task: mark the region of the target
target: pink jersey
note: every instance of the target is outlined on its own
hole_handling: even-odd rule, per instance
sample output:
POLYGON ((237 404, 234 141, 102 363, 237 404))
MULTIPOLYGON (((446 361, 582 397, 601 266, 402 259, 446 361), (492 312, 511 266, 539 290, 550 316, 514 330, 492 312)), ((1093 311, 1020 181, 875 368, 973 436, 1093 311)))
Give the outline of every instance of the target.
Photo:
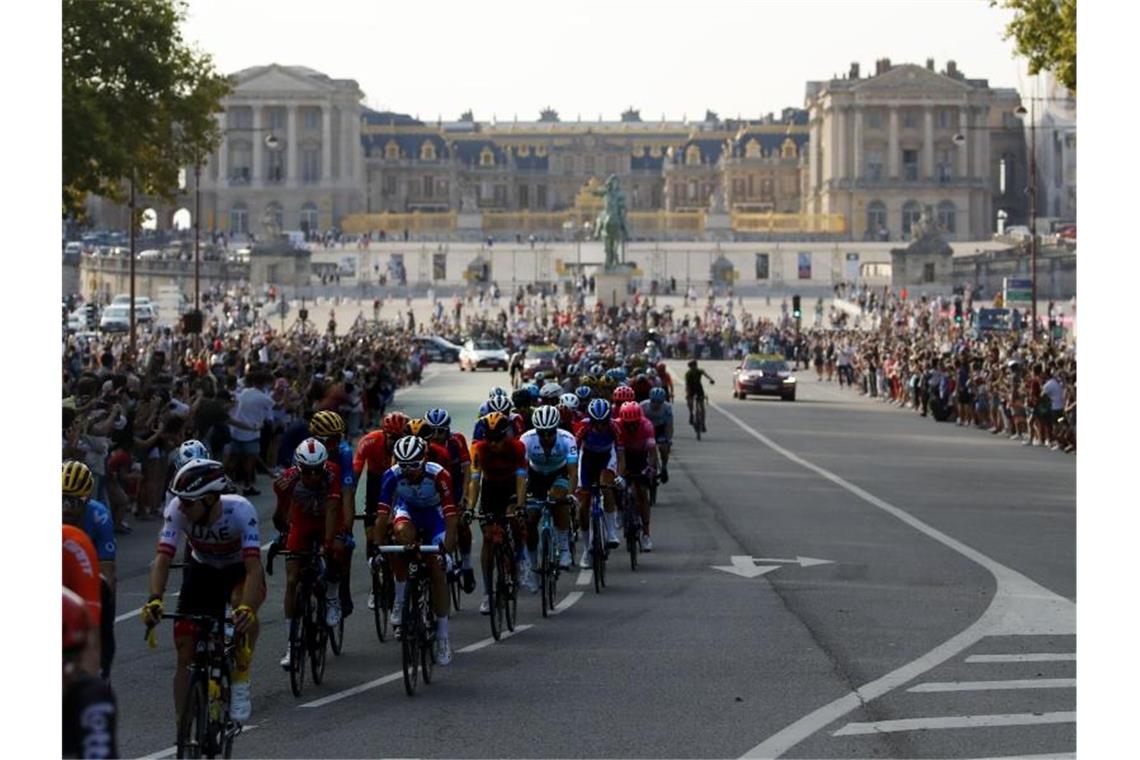
POLYGON ((621 422, 622 444, 626 452, 646 452, 656 447, 656 438, 653 424, 643 416, 637 426, 631 426, 621 422))

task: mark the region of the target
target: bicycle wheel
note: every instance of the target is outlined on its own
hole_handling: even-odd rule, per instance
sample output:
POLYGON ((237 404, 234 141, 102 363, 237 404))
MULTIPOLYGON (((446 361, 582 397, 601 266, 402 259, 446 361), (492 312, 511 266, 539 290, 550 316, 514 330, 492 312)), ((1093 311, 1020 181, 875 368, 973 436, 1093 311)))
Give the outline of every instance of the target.
POLYGON ((595 514, 591 519, 591 544, 590 548, 595 592, 600 593, 603 583, 605 556, 603 519, 595 514))
POLYGON ((337 625, 330 628, 326 627, 329 644, 334 655, 339 657, 343 648, 345 623, 343 615, 337 625))
POLYGON ((233 740, 239 728, 230 718, 230 709, 232 698, 232 686, 228 670, 223 670, 220 681, 222 706, 220 712, 222 719, 216 722, 213 731, 217 736, 216 745, 222 757, 227 758, 232 757, 232 750, 233 740))
POLYGON ((503 551, 499 557, 502 563, 500 576, 501 582, 500 595, 503 605, 504 616, 507 630, 511 632, 515 631, 515 624, 517 620, 517 602, 518 596, 517 591, 518 587, 515 563, 507 551, 503 551))
POLYGON ((289 641, 291 665, 289 672, 290 678, 290 687, 294 697, 301 697, 307 660, 305 615, 306 597, 303 593, 303 588, 298 584, 295 600, 294 617, 290 625, 289 641))
POLYGON ((560 573, 560 569, 558 563, 558 550, 551 540, 549 540, 545 560, 548 570, 544 575, 546 579, 545 586, 545 592, 547 596, 547 601, 546 605, 549 610, 553 611, 556 605, 557 584, 560 573))
POLYGON ((461 583, 461 557, 457 547, 452 553, 452 562, 454 569, 449 578, 449 582, 452 610, 459 611, 461 607, 461 598, 462 594, 461 583))
POLYGON ((432 616, 429 609, 430 601, 425 598, 421 602, 419 631, 421 636, 420 647, 421 671, 424 684, 430 684, 432 677, 432 667, 435 661, 433 643, 433 637, 429 635, 432 630, 432 616))
POLYGON ((187 690, 178 727, 176 754, 177 758, 201 758, 207 749, 208 733, 208 706, 204 674, 196 669, 192 674, 187 690))
POLYGON ((318 685, 322 682, 325 669, 328 638, 328 628, 325 624, 325 606, 323 598, 319 596, 315 604, 310 599, 306 623, 308 634, 306 638, 309 649, 313 684, 318 685))
POLYGON ((384 584, 383 573, 372 569, 371 574, 371 584, 373 603, 373 612, 375 631, 379 640, 382 644, 386 639, 388 632, 390 606, 387 602, 386 588, 384 584))
POLYGON ((630 557, 631 571, 636 572, 638 567, 638 553, 640 549, 640 527, 639 520, 633 515, 632 510, 628 510, 626 517, 626 527, 625 534, 627 547, 630 557))
POLYGON ((417 687, 420 662, 420 634, 418 628, 419 622, 414 615, 418 605, 417 600, 419 593, 418 584, 410 584, 406 591, 403 613, 403 624, 399 633, 401 641, 403 678, 406 692, 408 696, 414 696, 417 687))
POLYGON ((539 578, 542 617, 546 618, 549 614, 549 604, 548 585, 552 579, 549 551, 550 536, 548 530, 543 530, 540 534, 538 548, 540 560, 540 566, 538 570, 539 578))
POLYGON ((499 555, 501 550, 496 544, 492 549, 491 565, 486 590, 490 611, 489 616, 492 637, 499 642, 503 628, 502 609, 499 588, 499 580, 500 568, 499 555))

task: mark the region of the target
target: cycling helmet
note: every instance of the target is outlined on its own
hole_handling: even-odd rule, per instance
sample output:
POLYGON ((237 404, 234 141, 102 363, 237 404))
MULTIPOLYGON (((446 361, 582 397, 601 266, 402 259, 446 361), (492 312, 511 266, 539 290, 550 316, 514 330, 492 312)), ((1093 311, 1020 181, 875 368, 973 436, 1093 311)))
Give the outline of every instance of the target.
POLYGON ((92 625, 85 601, 77 593, 66 587, 62 587, 62 648, 65 653, 77 653, 85 648, 92 625))
POLYGON ((656 342, 653 340, 647 340, 646 343, 646 348, 652 348, 656 347, 656 342))
MULTIPOLYGON (((532 399, 537 400, 540 396, 540 387, 535 383, 530 383, 522 387, 525 389, 532 399)), ((536 374, 536 380, 541 379, 536 374)))
POLYGON ((667 374, 667 370, 665 361, 657 362, 656 369, 659 374, 663 375, 667 374))
POLYGON ((398 438, 403 435, 408 419, 406 415, 401 412, 391 412, 384 417, 382 428, 385 434, 392 438, 398 438))
POLYGON ((698 363, 696 359, 692 359, 688 361, 687 366, 692 369, 694 369, 697 367, 698 363))
POLYGON ((331 411, 318 411, 311 418, 309 422, 309 431, 312 436, 322 438, 338 435, 344 435, 346 428, 343 418, 338 413, 331 411))
POLYGON ((574 376, 578 374, 579 368, 577 363, 572 363, 567 367, 566 374, 568 376, 574 376))
POLYGON ((612 392, 611 398, 614 403, 622 403, 634 401, 635 397, 635 393, 631 387, 627 385, 618 385, 612 392))
POLYGON ((94 480, 91 472, 87 465, 80 461, 72 460, 64 463, 62 467, 62 492, 63 496, 86 498, 90 496, 94 489, 94 480))
POLYGON ((650 378, 653 378, 657 376, 657 372, 654 367, 650 366, 645 369, 645 375, 650 378))
POLYGON ((449 429, 451 422, 450 414, 443 408, 435 408, 430 410, 425 414, 423 419, 431 426, 438 429, 449 429))
POLYGON ((667 394, 664 388, 660 387, 650 389, 649 396, 650 401, 655 402, 663 402, 666 400, 667 394))
POLYGON ((579 401, 579 397, 573 393, 564 393, 559 398, 560 405, 573 410, 577 409, 579 401))
POLYGON ((585 400, 589 398, 592 394, 591 388, 587 385, 581 385, 574 391, 578 398, 585 400))
POLYGON ((406 465, 421 462, 424 460, 427 450, 427 444, 421 437, 414 435, 408 435, 398 440, 393 451, 394 458, 397 463, 401 465, 406 465))
POLYGON ((496 396, 500 396, 507 395, 505 390, 501 387, 495 386, 497 387, 492 388, 488 396, 490 398, 496 396))
POLYGON ((550 402, 556 400, 562 393, 562 388, 559 384, 552 382, 542 385, 540 392, 540 398, 544 401, 550 402))
POLYGON ((620 418, 622 423, 635 423, 640 421, 643 417, 640 405, 634 401, 629 401, 622 404, 620 408, 620 418))
POLYGON ((505 436, 510 425, 510 420, 506 415, 496 411, 492 411, 482 418, 485 428, 485 434, 487 439, 494 441, 500 440, 505 436))
POLYGON ((601 388, 612 388, 617 385, 617 380, 613 377, 608 374, 601 378, 598 382, 598 386, 601 388))
POLYGON ((596 378, 604 374, 605 370, 601 364, 596 363, 589 368, 589 374, 596 378))
POLYGON ((544 382, 546 376, 544 371, 538 371, 533 375, 534 382, 536 385, 544 382))
POLYGON ((487 407, 490 412, 506 413, 510 411, 513 402, 505 396, 495 396, 488 400, 487 407))
POLYGON ((295 449, 293 460, 295 465, 301 468, 310 469, 323 467, 328 458, 327 448, 316 438, 307 438, 295 449))
POLYGON ((534 428, 540 431, 545 430, 557 429, 561 421, 561 416, 557 408, 550 406, 543 406, 534 410, 532 414, 532 421, 534 428))
POLYGON ((169 489, 174 496, 188 500, 198 499, 209 493, 221 493, 228 485, 224 467, 220 462, 206 459, 194 459, 182 466, 175 475, 169 489))
POLYGON ((592 400, 587 409, 587 412, 591 420, 598 421, 605 421, 609 419, 611 410, 610 403, 604 399, 598 399, 592 400))
POLYGON ((597 381, 596 376, 588 374, 583 374, 579 379, 579 386, 583 386, 591 388, 596 385, 597 381))
POLYGON ((430 427, 427 422, 421 419, 410 419, 405 427, 405 435, 421 438, 426 438, 430 433, 430 427))
POLYGON ((188 462, 194 459, 209 459, 210 455, 206 445, 195 439, 191 439, 182 443, 175 454, 174 461, 174 465, 176 469, 181 467, 188 462))
POLYGON ((511 397, 511 402, 515 409, 525 409, 530 407, 533 403, 530 394, 524 389, 520 388, 513 393, 511 397))

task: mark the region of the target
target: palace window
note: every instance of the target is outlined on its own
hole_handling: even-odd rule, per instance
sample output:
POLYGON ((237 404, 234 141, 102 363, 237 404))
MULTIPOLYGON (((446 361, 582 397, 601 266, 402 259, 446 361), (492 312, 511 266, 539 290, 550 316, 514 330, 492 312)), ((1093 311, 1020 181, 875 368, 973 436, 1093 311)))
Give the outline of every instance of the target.
POLYGON ((907 201, 902 208, 902 233, 905 238, 909 238, 914 228, 919 222, 922 213, 920 204, 915 201, 907 201))
POLYGON ((447 179, 443 178, 437 178, 435 181, 435 196, 441 198, 446 198, 449 194, 449 183, 447 179))
POLYGON ((530 146, 524 144, 517 147, 517 155, 520 157, 528 157, 530 153, 530 146))
POLYGON ((396 196, 398 184, 396 175, 384 175, 383 194, 388 197, 396 196))
POLYGON ((315 231, 318 227, 318 210, 316 205, 311 202, 307 202, 301 207, 300 214, 300 228, 304 231, 315 231))
POLYGON ((231 142, 230 149, 230 159, 231 165, 230 176, 232 184, 247 184, 251 178, 252 154, 252 144, 243 140, 236 142, 231 142))
POLYGON ((876 108, 870 108, 865 111, 869 128, 878 129, 882 128, 882 113, 880 109, 876 108))
POLYGON ((869 236, 878 235, 881 230, 887 229, 887 209, 883 202, 877 200, 871 202, 866 208, 866 231, 869 236))
POLYGON ((425 176, 423 179, 423 196, 425 199, 429 199, 433 196, 434 182, 434 178, 430 176, 425 176))
POLYGON ((595 157, 592 155, 586 155, 584 158, 584 173, 592 175, 595 170, 595 157))
POLYGON ((496 206, 505 207, 509 204, 507 202, 508 188, 506 184, 496 184, 494 187, 494 201, 496 206))
POLYGON ((903 150, 902 155, 903 167, 904 171, 903 176, 904 180, 911 181, 916 181, 918 178, 918 150, 903 150))
POLYGON ((795 158, 797 154, 797 150, 795 142, 789 137, 782 143, 781 150, 781 158, 795 158))
POLYGON ((480 166, 487 167, 494 166, 495 162, 493 150, 489 147, 484 147, 480 154, 480 166))
POLYGON ((745 150, 745 157, 750 158, 761 158, 761 147, 758 141, 754 137, 746 143, 745 150))
POLYGON ((228 126, 233 129, 252 129, 252 109, 249 107, 235 107, 227 111, 227 118, 228 126))
POLYGON ((281 107, 270 107, 268 110, 268 125, 271 130, 276 131, 281 131, 285 129, 286 109, 281 107))
POLYGON ((746 188, 745 180, 739 178, 734 179, 732 184, 733 192, 733 200, 739 200, 745 196, 746 188))
POLYGON ((617 159, 615 155, 606 155, 604 161, 606 174, 614 174, 617 170, 617 159))
POLYGON ((901 109, 902 117, 902 124, 904 128, 916 128, 918 124, 917 112, 912 109, 901 109))
POLYGON ((773 180, 770 178, 763 178, 760 182, 760 198, 764 201, 771 201, 773 196, 773 180))
POLYGON ((284 224, 283 209, 280 203, 275 201, 269 203, 266 208, 266 216, 269 223, 279 231, 284 228, 284 224))
POLYGON ((230 209, 230 231, 231 235, 241 235, 248 234, 248 210, 244 203, 238 202, 230 209))
POLYGON ((536 146, 535 153, 536 157, 543 157, 547 156, 548 152, 547 146, 544 144, 540 144, 536 146))
POLYGON ((431 140, 426 140, 421 144, 420 153, 420 160, 425 161, 435 161, 437 157, 435 145, 431 140))
POLYGON ((937 123, 937 127, 940 129, 947 129, 951 128, 951 111, 948 109, 937 109, 936 113, 937 123))
POLYGON ((518 199, 518 205, 520 209, 529 209, 529 186, 525 185, 519 185, 517 189, 518 199))
POLYGON ((385 146, 384 153, 384 158, 387 160, 398 160, 400 157, 400 149, 398 143, 393 140, 389 140, 385 146))
POLYGON ((956 208, 954 203, 950 201, 943 201, 938 204, 937 209, 937 213, 938 223, 942 231, 948 235, 952 235, 955 233, 956 215, 956 208))
POLYGON ((701 162, 701 152, 699 146, 695 145, 691 145, 686 149, 685 160, 686 165, 699 165, 701 162))
POLYGON ((879 149, 867 150, 866 159, 867 164, 866 171, 868 179, 875 181, 881 180, 883 176, 883 152, 879 149))
POLYGON ((954 151, 947 149, 937 151, 937 158, 936 175, 940 183, 947 183, 951 181, 953 177, 952 169, 953 163, 954 151))
POLYGON ((540 185, 542 184, 536 186, 536 206, 540 209, 546 209, 547 205, 547 189, 546 185, 540 185))
POLYGON ((321 108, 310 107, 302 109, 303 117, 303 125, 304 129, 317 129, 320 125, 321 108))
POLYGON ((277 184, 283 182, 285 173, 284 160, 284 150, 268 150, 267 181, 272 184, 277 184))
POLYGON ((688 199, 694 201, 698 199, 698 184, 696 180, 690 180, 688 187, 688 199))
POLYGON ((309 184, 318 182, 320 177, 320 152, 316 147, 308 146, 302 150, 301 161, 301 177, 302 183, 309 184))

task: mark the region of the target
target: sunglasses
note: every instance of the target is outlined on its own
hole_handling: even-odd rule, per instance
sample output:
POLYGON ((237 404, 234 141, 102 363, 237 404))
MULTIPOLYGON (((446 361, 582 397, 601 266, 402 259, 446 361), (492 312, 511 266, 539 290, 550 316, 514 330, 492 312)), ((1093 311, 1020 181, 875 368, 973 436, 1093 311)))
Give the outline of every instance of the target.
POLYGON ((70 512, 76 512, 80 510, 85 506, 87 501, 85 498, 72 496, 64 496, 62 502, 63 509, 70 512))
POLYGON ((418 471, 424 466, 424 462, 421 460, 419 461, 400 463, 401 470, 405 470, 418 471))

